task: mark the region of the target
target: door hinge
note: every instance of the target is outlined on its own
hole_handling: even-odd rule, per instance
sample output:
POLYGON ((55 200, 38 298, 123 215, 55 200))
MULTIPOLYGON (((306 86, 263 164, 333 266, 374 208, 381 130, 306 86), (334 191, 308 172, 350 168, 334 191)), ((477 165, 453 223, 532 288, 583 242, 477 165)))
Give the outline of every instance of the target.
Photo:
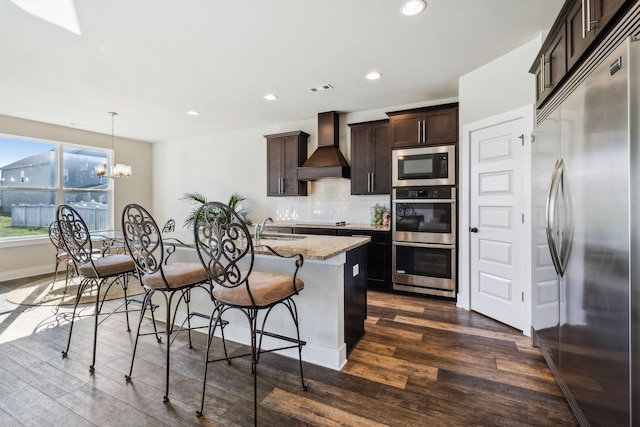
POLYGON ((521 216, 521 219, 523 225, 525 222, 525 215, 524 212, 521 216))
POLYGON ((522 302, 526 301, 525 300, 524 297, 524 292, 521 293, 522 302))
POLYGON ((521 145, 524 146, 524 142, 525 136, 526 135, 522 134, 517 138, 520 138, 521 140, 521 145))

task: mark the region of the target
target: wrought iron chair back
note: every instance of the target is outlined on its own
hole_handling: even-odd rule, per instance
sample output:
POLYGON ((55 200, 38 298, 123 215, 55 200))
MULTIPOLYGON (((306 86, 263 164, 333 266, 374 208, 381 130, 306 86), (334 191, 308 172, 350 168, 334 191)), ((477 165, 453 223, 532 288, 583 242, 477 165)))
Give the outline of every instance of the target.
POLYGON ((59 205, 57 212, 57 220, 59 231, 58 238, 63 244, 66 251, 79 266, 92 261, 93 246, 89 230, 85 222, 81 216, 75 209, 68 205, 59 205))
POLYGON ((175 231, 175 220, 173 219, 169 219, 164 225, 162 231, 163 232, 171 232, 175 231))
POLYGON ((65 251, 63 244, 60 238, 60 234, 59 230, 58 221, 54 220, 49 227, 49 236, 50 240, 56 249, 56 256, 60 253, 65 251))
POLYGON ((60 205, 57 210, 57 218, 59 237, 63 244, 66 251, 73 260, 79 276, 81 277, 72 314, 66 350, 62 351, 65 358, 69 350, 78 305, 85 290, 95 288, 94 332, 92 362, 89 369, 93 372, 96 359, 97 335, 99 322, 98 318, 102 315, 109 316, 115 313, 126 313, 127 331, 130 331, 129 318, 129 305, 131 301, 127 293, 129 275, 135 272, 134 264, 128 255, 112 255, 94 258, 94 251, 91 237, 88 227, 79 213, 69 205, 60 205), (120 306, 105 314, 102 310, 108 294, 114 285, 120 286, 124 293, 124 298, 120 306))
POLYGON ((210 202, 203 205, 197 214, 194 226, 194 237, 199 257, 208 272, 211 283, 230 288, 244 286, 252 301, 254 301, 249 284, 248 279, 253 268, 254 258, 254 248, 250 232, 244 222, 238 214, 228 206, 219 202, 210 202), (246 259, 247 264, 241 266, 241 263, 246 259))
POLYGON ((161 232, 156 222, 146 209, 136 204, 129 204, 124 208, 122 220, 123 232, 126 246, 134 261, 139 272, 143 274, 153 274, 161 270, 164 257, 164 246, 161 235, 161 232))
POLYGON ((60 264, 64 262, 66 266, 65 271, 65 286, 63 292, 66 293, 68 285, 70 272, 77 272, 73 260, 65 250, 64 243, 60 237, 60 228, 57 220, 54 220, 49 227, 49 237, 56 250, 55 255, 54 283, 56 282, 60 264))

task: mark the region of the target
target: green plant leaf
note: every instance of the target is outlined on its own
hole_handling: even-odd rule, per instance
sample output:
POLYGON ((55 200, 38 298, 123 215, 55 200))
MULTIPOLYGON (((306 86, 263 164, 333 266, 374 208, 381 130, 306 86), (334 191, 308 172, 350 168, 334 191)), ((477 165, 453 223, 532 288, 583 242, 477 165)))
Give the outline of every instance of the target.
MULTIPOLYGON (((202 205, 208 202, 207 197, 201 193, 197 192, 192 193, 184 193, 180 200, 184 200, 187 201, 194 206, 193 210, 189 213, 184 222, 184 226, 191 230, 195 222, 197 213, 202 205)), ((238 213, 238 214, 248 226, 252 225, 252 221, 248 217, 248 212, 243 208, 238 211, 238 204, 247 199, 236 192, 231 195, 227 204, 230 208, 238 213)))

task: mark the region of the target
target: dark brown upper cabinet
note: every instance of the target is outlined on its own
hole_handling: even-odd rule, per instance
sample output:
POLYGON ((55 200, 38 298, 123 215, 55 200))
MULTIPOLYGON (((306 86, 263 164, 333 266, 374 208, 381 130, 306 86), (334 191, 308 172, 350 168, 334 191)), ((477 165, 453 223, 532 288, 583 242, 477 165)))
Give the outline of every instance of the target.
POLYGON ((536 77, 536 84, 537 108, 541 107, 549 96, 559 87, 562 81, 574 72, 582 61, 598 44, 634 2, 634 0, 566 0, 541 49, 530 70, 536 77))
POLYGON ((575 2, 566 19, 567 27, 567 56, 568 68, 571 69, 578 61, 582 54, 586 52, 591 44, 605 28, 625 2, 625 0, 574 0, 575 2))
POLYGON ((545 51, 541 52, 538 66, 535 73, 536 77, 536 91, 538 102, 542 103, 546 98, 555 88, 566 74, 567 70, 565 26, 563 25, 561 29, 545 51))
POLYGON ((455 143, 458 141, 458 103, 444 105, 424 108, 387 113, 390 118, 392 148, 401 148, 415 146, 455 143))
POLYGON ((267 143, 267 196, 307 196, 307 182, 297 180, 297 168, 302 165, 307 158, 307 143, 309 135, 302 131, 295 131, 285 133, 266 135, 267 143))
POLYGON ((351 195, 379 194, 390 194, 391 182, 390 172, 391 166, 390 127, 388 119, 373 122, 350 124, 351 132, 351 195))

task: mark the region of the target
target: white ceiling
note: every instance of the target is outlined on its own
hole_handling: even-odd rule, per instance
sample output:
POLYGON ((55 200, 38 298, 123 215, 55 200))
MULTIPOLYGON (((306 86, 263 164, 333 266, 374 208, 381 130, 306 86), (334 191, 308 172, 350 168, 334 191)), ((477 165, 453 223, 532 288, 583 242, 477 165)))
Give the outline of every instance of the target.
POLYGON ((402 0, 75 0, 80 36, 32 16, 8 0, 0 1, 0 114, 111 134, 110 111, 117 111, 115 135, 154 142, 314 118, 321 111, 352 112, 456 97, 459 77, 534 39, 540 31, 550 27, 563 4, 562 0, 429 0, 426 12, 412 18, 399 15, 402 0), (365 74, 376 69, 384 75, 379 81, 366 81, 365 74), (335 89, 313 93, 308 88, 329 83, 335 89), (263 96, 269 92, 279 95, 275 102, 264 101, 263 96), (185 112, 196 109, 201 115, 194 117, 185 112))

